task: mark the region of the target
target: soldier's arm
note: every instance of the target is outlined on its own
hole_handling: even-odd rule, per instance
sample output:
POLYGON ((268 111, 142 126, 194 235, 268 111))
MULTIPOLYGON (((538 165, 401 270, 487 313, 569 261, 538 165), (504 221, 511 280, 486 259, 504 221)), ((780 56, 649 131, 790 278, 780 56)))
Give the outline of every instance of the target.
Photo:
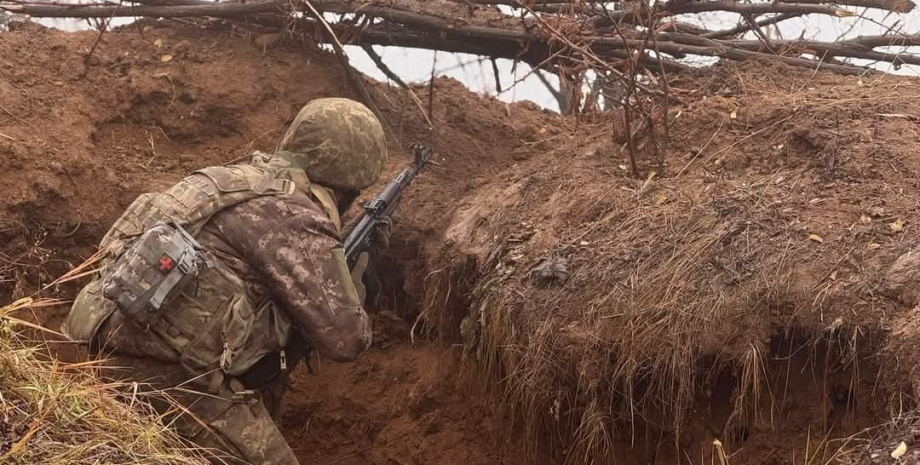
POLYGON ((277 303, 286 308, 296 327, 320 354, 335 361, 352 361, 371 345, 370 323, 358 297, 347 266, 340 241, 331 221, 320 212, 307 210, 289 217, 263 232, 250 251, 251 264, 264 276, 266 285, 273 291, 277 303))

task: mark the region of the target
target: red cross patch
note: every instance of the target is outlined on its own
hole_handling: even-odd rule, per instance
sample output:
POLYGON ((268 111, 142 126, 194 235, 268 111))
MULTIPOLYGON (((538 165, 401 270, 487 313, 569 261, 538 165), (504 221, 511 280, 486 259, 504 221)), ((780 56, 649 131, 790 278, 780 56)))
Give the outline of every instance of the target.
POLYGON ((171 257, 164 255, 159 259, 160 271, 170 271, 173 269, 174 265, 173 259, 171 257))

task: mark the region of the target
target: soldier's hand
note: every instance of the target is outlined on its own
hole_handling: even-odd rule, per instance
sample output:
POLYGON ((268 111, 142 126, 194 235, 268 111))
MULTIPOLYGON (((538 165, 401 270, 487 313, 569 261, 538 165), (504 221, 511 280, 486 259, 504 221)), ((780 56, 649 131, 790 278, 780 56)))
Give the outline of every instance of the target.
POLYGON ((359 301, 363 307, 366 297, 366 289, 363 281, 363 277, 369 261, 369 254, 366 252, 362 252, 358 257, 351 271, 351 278, 358 295, 359 301))
MULTIPOLYGON (((372 247, 375 252, 375 256, 378 257, 389 247, 389 239, 392 233, 393 227, 393 220, 388 216, 384 216, 375 226, 372 235, 372 247)), ((343 227, 340 236, 343 241, 348 237, 357 225, 365 216, 367 212, 362 212, 357 215, 343 227)))

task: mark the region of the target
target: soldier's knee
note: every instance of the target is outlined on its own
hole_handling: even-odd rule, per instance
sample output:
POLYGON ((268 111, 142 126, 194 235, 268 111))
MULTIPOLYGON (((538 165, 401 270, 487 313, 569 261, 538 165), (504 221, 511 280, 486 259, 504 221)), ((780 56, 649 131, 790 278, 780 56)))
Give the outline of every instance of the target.
POLYGON ((222 415, 211 422, 208 429, 218 438, 218 442, 227 445, 220 449, 236 456, 253 465, 299 465, 299 462, 265 407, 260 401, 249 403, 236 403, 222 415))

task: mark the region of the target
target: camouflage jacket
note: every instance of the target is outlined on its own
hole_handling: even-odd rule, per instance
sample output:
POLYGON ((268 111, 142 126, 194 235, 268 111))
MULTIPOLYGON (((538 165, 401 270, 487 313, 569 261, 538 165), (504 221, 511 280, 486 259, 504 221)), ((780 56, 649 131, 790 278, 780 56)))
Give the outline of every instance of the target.
POLYGON ((320 206, 306 196, 296 194, 291 196, 275 196, 256 198, 228 208, 216 214, 205 226, 197 238, 200 243, 219 257, 248 284, 254 302, 265 296, 271 297, 287 314, 300 335, 323 356, 336 361, 351 361, 371 345, 370 321, 362 307, 349 274, 336 227, 320 206))
MULTIPOLYGON (((220 211, 207 222, 197 237, 198 242, 216 256, 246 283, 250 300, 258 302, 270 297, 291 321, 300 338, 325 357, 335 361, 352 361, 371 345, 370 322, 359 301, 347 267, 335 225, 318 204, 302 193, 288 196, 271 196, 255 198, 220 211)), ((114 312, 100 328, 95 340, 124 354, 170 361, 178 361, 178 355, 161 339, 151 332, 146 332, 126 323, 121 312, 114 312)))

